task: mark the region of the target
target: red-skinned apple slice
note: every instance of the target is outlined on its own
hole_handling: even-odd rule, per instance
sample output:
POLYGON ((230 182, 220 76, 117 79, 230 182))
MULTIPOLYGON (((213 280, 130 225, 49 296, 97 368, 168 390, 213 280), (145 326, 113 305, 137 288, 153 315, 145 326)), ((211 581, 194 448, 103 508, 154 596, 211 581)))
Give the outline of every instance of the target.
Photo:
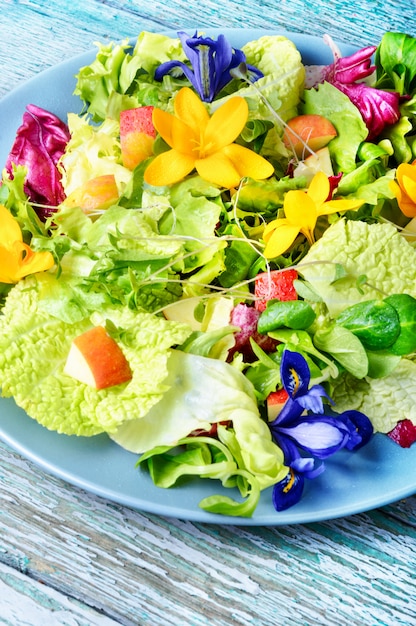
POLYGON ((154 106, 144 106, 126 110, 120 112, 120 140, 123 165, 129 169, 133 170, 138 164, 153 154, 153 145, 156 135, 156 131, 153 125, 152 117, 154 106))
POLYGON ((119 194, 115 178, 113 174, 105 174, 89 180, 69 194, 65 200, 64 205, 70 207, 79 207, 87 214, 94 211, 107 208, 118 202, 119 194))
POLYGON ((97 326, 76 337, 72 343, 64 369, 64 373, 85 384, 92 386, 98 390, 122 384, 131 380, 132 374, 129 364, 119 345, 106 331, 104 327, 97 326))
POLYGON ((288 149, 294 151, 299 159, 309 156, 307 147, 314 152, 326 146, 333 138, 337 136, 337 132, 334 126, 328 119, 323 116, 315 114, 303 114, 295 117, 288 121, 283 136, 283 142, 288 149))
POLYGON ((281 389, 274 392, 270 393, 266 400, 267 412, 267 417, 269 422, 274 420, 279 414, 288 398, 288 394, 285 389, 281 389))

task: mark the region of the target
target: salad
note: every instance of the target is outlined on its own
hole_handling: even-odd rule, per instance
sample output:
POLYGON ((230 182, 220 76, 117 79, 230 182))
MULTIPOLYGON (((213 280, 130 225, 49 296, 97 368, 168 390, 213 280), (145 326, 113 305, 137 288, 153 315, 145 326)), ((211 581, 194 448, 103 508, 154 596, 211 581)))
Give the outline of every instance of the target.
POLYGON ((130 453, 138 471, 149 472, 154 484, 166 489, 194 477, 215 479, 231 491, 202 499, 199 506, 208 512, 249 517, 254 513, 262 491, 269 488, 276 513, 297 504, 307 482, 325 471, 325 460, 342 449, 352 455, 379 432, 407 448, 416 441, 416 416, 412 399, 416 376, 416 39, 403 33, 386 33, 380 42, 344 58, 330 37, 325 38, 335 57, 328 66, 305 66, 295 44, 284 35, 265 35, 236 49, 224 38, 179 32, 177 38, 143 31, 135 43, 99 44, 95 60, 76 74, 75 93, 85 105, 81 114, 69 113, 66 120, 29 102, 4 167, 0 189, 0 390, 44 427, 69 436, 92 437, 104 433, 130 453))

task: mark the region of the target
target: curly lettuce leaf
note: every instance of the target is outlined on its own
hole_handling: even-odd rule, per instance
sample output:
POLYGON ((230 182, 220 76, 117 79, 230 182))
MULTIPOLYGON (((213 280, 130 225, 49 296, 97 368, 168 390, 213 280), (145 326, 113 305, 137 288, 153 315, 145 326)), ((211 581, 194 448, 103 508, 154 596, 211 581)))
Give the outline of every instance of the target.
MULTIPOLYGON (((247 63, 255 66, 265 75, 254 84, 271 103, 277 97, 280 101, 280 105, 276 109, 285 122, 296 114, 304 86, 305 72, 300 53, 293 42, 281 35, 265 35, 244 45, 242 50, 246 56, 247 63)), ((239 90, 238 94, 251 99, 253 90, 250 86, 239 90)), ((260 103, 260 108, 255 117, 269 117, 268 112, 264 104, 260 103)))
POLYGON ((132 175, 131 171, 124 167, 121 162, 121 152, 119 136, 119 122, 108 118, 98 125, 93 125, 87 117, 68 113, 68 126, 70 133, 70 137, 64 153, 60 159, 59 166, 62 172, 62 183, 66 196, 91 179, 102 175, 113 174, 120 190, 130 181, 132 175))
POLYGON ((187 326, 126 308, 105 308, 72 324, 65 322, 43 310, 41 306, 42 277, 31 277, 20 282, 9 292, 0 321, 0 378, 3 397, 14 397, 16 403, 41 424, 49 429, 65 434, 90 436, 103 432, 115 432, 122 422, 146 415, 150 408, 159 401, 168 388, 166 382, 169 347, 185 340, 191 330, 187 326), (122 349, 132 369, 133 377, 130 382, 98 391, 94 388, 79 382, 63 372, 72 340, 91 326, 109 324, 116 334, 115 338, 122 349))
POLYGON ((142 31, 138 37, 134 46, 128 39, 124 40, 120 43, 97 44, 98 49, 95 60, 89 65, 82 67, 77 76, 77 83, 74 93, 80 97, 94 122, 99 122, 110 116, 116 120, 121 109, 130 108, 144 104, 157 104, 159 98, 169 99, 168 93, 164 93, 164 89, 156 89, 153 78, 155 68, 161 63, 174 59, 186 60, 179 38, 171 38, 165 35, 142 31))
POLYGON ((327 229, 321 238, 310 249, 298 269, 327 306, 330 316, 334 318, 347 307, 355 303, 380 297, 380 293, 386 295, 405 292, 416 298, 416 250, 399 234, 394 226, 382 223, 370 224, 361 221, 339 220, 327 229), (344 277, 338 280, 338 269, 341 265, 344 270, 344 277), (365 277, 364 282, 359 279, 365 277))
POLYGON ((401 359, 392 372, 387 376, 380 378, 368 378, 359 381, 351 375, 345 375, 336 380, 331 391, 331 396, 335 403, 335 410, 340 413, 346 410, 358 410, 366 414, 370 419, 376 432, 386 433, 391 431, 400 420, 409 419, 416 426, 416 406, 414 400, 416 389, 416 364, 408 359, 401 359))

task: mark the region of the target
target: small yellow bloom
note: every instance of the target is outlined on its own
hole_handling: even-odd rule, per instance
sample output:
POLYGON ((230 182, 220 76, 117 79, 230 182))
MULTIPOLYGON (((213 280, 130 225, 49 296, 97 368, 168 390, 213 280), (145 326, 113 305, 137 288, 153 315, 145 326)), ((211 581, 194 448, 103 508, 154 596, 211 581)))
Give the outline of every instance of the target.
POLYGON ((233 143, 243 130, 248 116, 248 106, 244 98, 236 96, 228 100, 210 116, 205 106, 199 98, 190 88, 184 87, 177 94, 174 104, 174 115, 160 109, 155 108, 153 112, 153 123, 158 133, 172 149, 155 157, 145 171, 144 179, 149 184, 155 186, 169 185, 180 181, 195 169, 202 179, 228 189, 238 186, 242 177, 257 179, 267 178, 273 174, 273 166, 265 159, 247 148, 233 143))
POLYGON ((290 248, 300 232, 305 236, 311 246, 314 242, 314 231, 317 220, 320 216, 327 215, 337 212, 342 212, 359 208, 365 202, 361 200, 327 200, 330 194, 330 184, 327 176, 322 172, 318 172, 313 178, 306 192, 302 190, 291 190, 286 193, 283 207, 286 218, 279 218, 272 221, 266 226, 263 235, 263 239, 266 244, 264 253, 267 258, 273 258, 282 254, 290 248))
POLYGON ((0 283, 14 284, 24 277, 31 274, 49 269, 54 265, 54 260, 51 252, 35 252, 23 241, 21 229, 17 221, 11 214, 5 206, 0 205, 0 283))
POLYGON ((398 166, 396 172, 396 178, 397 182, 391 181, 389 185, 397 200, 399 207, 404 215, 408 217, 416 217, 416 160, 411 164, 407 163, 403 163, 398 166))

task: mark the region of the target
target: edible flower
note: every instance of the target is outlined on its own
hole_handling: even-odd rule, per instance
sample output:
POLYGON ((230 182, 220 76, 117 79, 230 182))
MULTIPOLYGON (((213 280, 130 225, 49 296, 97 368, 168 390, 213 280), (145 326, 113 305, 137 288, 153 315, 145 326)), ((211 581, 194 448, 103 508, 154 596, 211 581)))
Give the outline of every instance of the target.
POLYGON ((53 266, 54 262, 53 255, 49 252, 34 252, 23 240, 21 229, 17 221, 4 205, 0 205, 0 283, 12 284, 17 282, 24 277, 30 274, 47 270, 53 266))
MULTIPOLYGON (((231 71, 245 61, 245 55, 241 50, 232 48, 223 34, 219 35, 217 41, 210 38, 199 36, 195 33, 194 37, 190 37, 184 32, 178 32, 183 49, 191 64, 192 68, 180 61, 169 61, 162 64, 156 69, 154 76, 155 80, 161 81, 164 75, 170 73, 177 73, 177 67, 183 73, 193 86, 203 101, 212 102, 215 97, 232 79, 231 71)), ((246 66, 250 77, 256 80, 264 75, 253 66, 246 66)))
POLYGON ((264 253, 267 258, 274 258, 286 252, 301 232, 305 237, 311 246, 314 242, 314 231, 317 220, 320 216, 357 209, 363 204, 363 200, 350 200, 340 199, 332 200, 331 183, 327 176, 322 172, 318 172, 313 178, 306 192, 302 190, 290 190, 286 193, 283 206, 285 217, 275 219, 267 224, 263 233, 263 239, 266 244, 264 253))
POLYGON ((272 165, 265 159, 247 148, 232 142, 239 136, 245 125, 248 115, 248 106, 244 98, 236 96, 229 99, 210 116, 205 106, 196 94, 189 87, 183 87, 176 96, 174 103, 174 115, 155 107, 153 113, 153 123, 157 131, 171 149, 156 156, 146 169, 144 176, 145 183, 155 186, 170 185, 180 181, 195 169, 202 179, 228 189, 238 186, 242 177, 250 177, 256 179, 263 179, 272 175, 274 170, 272 165))
POLYGON ((368 130, 368 140, 372 140, 382 132, 386 125, 392 125, 400 119, 400 95, 395 92, 378 89, 365 83, 365 79, 375 72, 375 67, 372 63, 372 56, 376 50, 376 46, 367 46, 348 56, 342 57, 340 51, 331 38, 327 34, 324 39, 331 49, 334 56, 334 62, 327 66, 312 66, 307 69, 305 87, 309 88, 323 82, 328 82, 344 93, 359 110, 368 130))
POLYGON ((396 181, 391 181, 389 185, 397 200, 400 209, 405 216, 410 217, 416 217, 416 159, 412 164, 406 163, 402 163, 397 167, 396 174, 396 181))
POLYGON ((312 479, 322 473, 325 468, 324 463, 316 464, 316 459, 322 461, 343 448, 354 451, 366 444, 372 436, 373 428, 368 417, 357 411, 347 411, 341 414, 326 415, 322 398, 330 399, 322 385, 313 385, 310 389, 310 371, 306 359, 300 354, 286 349, 283 353, 280 371, 283 386, 288 395, 288 399, 276 419, 268 424, 273 438, 283 452, 285 465, 289 467, 289 473, 279 482, 274 485, 272 498, 275 510, 282 511, 297 503, 301 498, 306 478, 312 479))

